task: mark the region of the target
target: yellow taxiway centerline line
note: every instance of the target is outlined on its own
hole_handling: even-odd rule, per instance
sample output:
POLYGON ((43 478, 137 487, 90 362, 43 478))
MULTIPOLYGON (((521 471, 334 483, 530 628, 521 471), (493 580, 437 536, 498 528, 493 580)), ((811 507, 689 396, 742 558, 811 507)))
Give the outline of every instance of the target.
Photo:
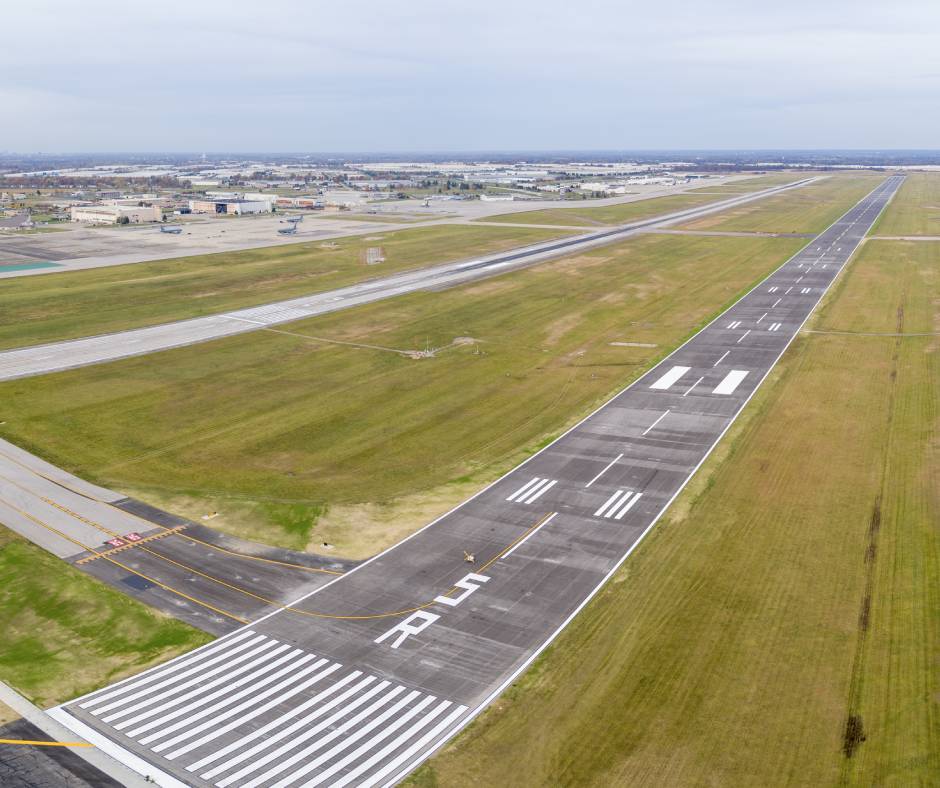
MULTIPOLYGON (((110 502, 94 499, 64 483, 51 478, 27 465, 6 453, 0 451, 1 456, 51 483, 66 489, 75 494, 117 510, 152 527, 162 528, 168 535, 175 533, 177 529, 172 529, 121 508, 110 502)), ((227 549, 187 534, 184 538, 190 539, 220 552, 226 553, 243 559, 275 564, 300 570, 338 575, 345 574, 339 571, 305 566, 288 562, 240 553, 232 550, 227 549)), ((20 487, 28 492, 32 491, 20 487)))

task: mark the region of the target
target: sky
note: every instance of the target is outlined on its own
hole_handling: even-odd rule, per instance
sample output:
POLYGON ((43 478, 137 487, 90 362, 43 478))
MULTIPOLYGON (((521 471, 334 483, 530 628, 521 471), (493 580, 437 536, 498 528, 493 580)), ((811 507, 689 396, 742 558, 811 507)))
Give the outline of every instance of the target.
POLYGON ((170 4, 103 0, 31 0, 7 4, 2 15, 4 57, 0 66, 0 152, 242 151, 277 152, 715 149, 940 148, 940 1, 798 0, 773 4, 756 0, 510 0, 296 1, 197 0, 170 4))

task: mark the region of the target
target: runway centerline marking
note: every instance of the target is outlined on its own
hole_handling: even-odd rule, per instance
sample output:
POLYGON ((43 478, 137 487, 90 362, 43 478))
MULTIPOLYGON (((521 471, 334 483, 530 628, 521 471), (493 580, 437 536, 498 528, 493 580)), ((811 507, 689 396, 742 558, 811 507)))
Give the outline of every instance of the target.
POLYGON ((751 331, 749 328, 736 342, 736 344, 741 342, 751 331))
POLYGON ((585 488, 589 488, 595 482, 608 470, 618 461, 625 455, 622 453, 615 458, 606 466, 593 478, 585 485, 585 488))
POLYGON ((698 385, 705 377, 701 377, 693 383, 691 387, 686 390, 682 395, 682 397, 685 397, 695 389, 698 385))
POLYGON ((671 411, 671 409, 667 409, 664 413, 659 416, 654 422, 641 433, 642 436, 644 436, 649 432, 663 420, 671 411))

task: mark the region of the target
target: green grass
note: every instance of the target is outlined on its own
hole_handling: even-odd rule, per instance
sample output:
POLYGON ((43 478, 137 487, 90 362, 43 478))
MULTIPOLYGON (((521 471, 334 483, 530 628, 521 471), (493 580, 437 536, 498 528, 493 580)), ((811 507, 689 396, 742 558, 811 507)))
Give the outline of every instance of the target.
MULTIPOLYGON (((524 676, 450 747, 410 778, 415 786, 489 785, 511 763, 513 786, 704 785, 932 785, 940 772, 940 436, 940 337, 803 334, 701 472, 609 584, 524 676), (845 753, 848 718, 860 719, 864 740, 845 753)), ((918 333, 938 330, 940 245, 875 243, 854 262, 814 327, 821 330, 918 333)))
POLYGON ((940 236, 940 173, 910 173, 907 177, 880 219, 873 232, 878 235, 895 236, 904 235, 913 236, 924 235, 940 236))
POLYGON ((188 515, 220 511, 212 526, 298 549, 326 540, 344 555, 367 556, 425 523, 618 390, 797 249, 802 240, 647 236, 443 292, 414 294, 257 333, 120 362, 5 383, 0 388, 5 423, 0 434, 80 474, 188 515), (313 341, 309 336, 404 350, 449 346, 458 336, 475 339, 419 361, 393 352, 313 341), (614 341, 653 343, 655 347, 612 347, 614 341), (271 514, 268 505, 301 507, 271 514))
POLYGON ((694 189, 689 193, 709 192, 733 193, 745 193, 793 182, 817 174, 813 172, 781 172, 749 177, 745 180, 733 181, 729 183, 722 184, 706 185, 700 188, 694 189))
POLYGON ((780 194, 724 211, 693 220, 680 226, 684 229, 719 231, 820 233, 875 187, 885 176, 878 174, 829 174, 821 181, 780 194))
POLYGON ((556 208, 495 215, 487 217, 480 221, 544 225, 572 225, 595 226, 616 225, 718 201, 722 198, 711 195, 684 193, 606 206, 567 208, 556 208))
POLYGON ((43 707, 62 702, 134 673, 210 641, 212 637, 153 610, 82 573, 0 527, 0 671, 1 679, 43 707))
POLYGON ((318 292, 403 270, 507 249, 564 235, 564 231, 460 225, 450 225, 385 232, 376 228, 387 259, 379 266, 366 266, 363 251, 377 242, 362 236, 334 239, 337 248, 324 248, 319 241, 105 268, 4 280, 0 290, 0 349, 66 339, 161 323, 318 292))

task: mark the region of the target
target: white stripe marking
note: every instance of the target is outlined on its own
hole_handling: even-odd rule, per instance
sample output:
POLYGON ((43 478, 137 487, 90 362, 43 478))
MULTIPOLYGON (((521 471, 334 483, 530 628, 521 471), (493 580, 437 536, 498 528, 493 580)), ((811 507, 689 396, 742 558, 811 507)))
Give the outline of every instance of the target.
POLYGON ((704 379, 701 377, 694 383, 693 383, 691 387, 682 394, 682 397, 684 397, 691 393, 693 389, 695 389, 698 384, 704 379))
MULTIPOLYGON (((423 700, 416 706, 410 709, 403 715, 379 731, 377 735, 368 740, 362 745, 304 784, 301 788, 313 788, 332 776, 352 762, 366 753, 422 712, 438 698, 430 696, 423 700)), ((308 773, 337 754, 341 753, 348 743, 344 742, 319 757, 320 763, 306 765, 296 773, 276 784, 273 788, 284 788, 296 779, 308 773)), ((451 701, 444 701, 439 705, 437 713, 433 711, 429 713, 433 721, 439 713, 452 705, 451 701)), ((420 730, 425 724, 423 720, 411 727, 416 730, 420 730)))
POLYGON ((630 492, 621 490, 617 490, 614 494, 609 497, 602 506, 595 511, 594 516, 606 516, 605 511, 614 507, 622 495, 626 495, 630 492))
POLYGON ((713 365, 713 367, 715 367, 724 360, 724 359, 730 352, 730 350, 727 350, 713 365))
MULTIPOLYGON (((294 669, 294 663, 288 665, 229 697, 199 712, 156 733, 140 739, 140 744, 147 744, 185 727, 191 723, 209 717, 207 721, 187 730, 153 747, 154 752, 161 752, 209 728, 214 727, 280 691, 296 679, 292 675, 286 681, 259 692, 263 688, 273 683, 294 669), (217 713, 231 704, 248 696, 247 701, 230 708, 222 713, 217 713)), ((190 747, 184 747, 165 755, 169 759, 173 759, 188 751, 190 747)))
MULTIPOLYGON (((153 669, 118 683, 113 690, 97 696, 83 703, 79 704, 81 708, 86 708, 114 697, 150 681, 172 673, 179 669, 201 661, 205 658, 225 650, 232 645, 256 633, 248 628, 242 632, 224 640, 213 643, 198 653, 165 667, 165 669, 153 669)), ((236 653, 234 649, 227 653, 236 653)), ((204 663, 203 668, 209 664, 204 663)), ((177 678, 183 678, 182 674, 177 678)))
POLYGON ((524 501, 525 504, 531 504, 539 498, 554 486, 557 484, 557 480, 553 480, 544 486, 524 501))
POLYGON ((584 486, 588 488, 602 476, 608 470, 618 461, 624 456, 622 452, 584 486))
POLYGON ((252 646, 257 647, 200 675, 185 682, 177 684, 180 678, 197 673, 210 665, 225 660, 229 655, 225 654, 200 666, 141 690, 119 700, 93 711, 95 715, 100 716, 114 709, 168 686, 173 685, 170 694, 184 690, 202 681, 227 670, 244 661, 268 649, 278 645, 277 641, 268 639, 264 636, 259 636, 255 639, 247 642, 232 651, 236 653, 252 646), (259 641, 266 641, 259 645, 259 641))
POLYGON ((367 676, 360 682, 319 708, 312 714, 270 737, 266 737, 267 733, 301 714, 309 708, 318 704, 362 675, 361 671, 354 671, 330 687, 323 690, 300 705, 256 730, 240 738, 221 749, 208 755, 187 768, 190 771, 196 771, 236 750, 240 749, 253 740, 264 737, 263 741, 223 763, 201 776, 205 779, 209 779, 230 769, 269 746, 274 744, 346 700, 376 680, 375 676, 367 676))
POLYGON ((769 313, 765 313, 755 322, 759 324, 767 315, 769 313))
POLYGON ((783 298, 778 298, 772 306, 771 308, 775 308, 780 302, 782 299, 783 298))
POLYGON ((667 409, 664 413, 659 416, 648 428, 641 433, 641 436, 644 436, 651 431, 654 427, 658 425, 663 418, 671 412, 671 409, 667 409))
MULTIPOLYGON (((446 730, 467 710, 467 706, 459 706, 438 725, 387 765, 370 777, 371 785, 379 785, 389 775, 394 773, 411 760, 418 753, 423 751, 426 747, 446 730)), ((347 783, 338 782, 337 788, 347 783)))
POLYGON ((723 395, 731 395, 749 373, 742 370, 731 370, 713 391, 714 394, 723 395))
MULTIPOLYGON (((229 785, 252 773, 300 745, 332 725, 350 712, 390 686, 390 681, 383 681, 362 696, 310 729, 256 761, 253 761, 235 773, 217 783, 220 788, 225 788, 229 785)), ((373 713, 403 692, 405 688, 401 686, 394 686, 391 690, 380 697, 352 718, 343 723, 324 738, 331 740, 373 713)), ((262 782, 269 776, 275 775, 287 767, 282 764, 269 770, 259 778, 255 778, 254 784, 262 782)), ((274 742, 266 741, 258 745, 255 750, 274 742)), ((304 756, 300 755, 285 765, 291 765, 304 756)), ((311 747, 311 752, 318 747, 320 743, 316 742, 311 747)), ((296 725, 291 727, 296 730, 296 725)))
POLYGON ((642 493, 635 493, 620 509, 614 517, 618 521, 622 519, 627 512, 635 505, 642 495, 642 493))
MULTIPOLYGON (((184 714, 188 714, 195 709, 212 702, 241 687, 254 682, 261 676, 292 659, 298 654, 305 654, 301 650, 296 649, 277 660, 262 667, 248 676, 230 684, 215 692, 198 698, 194 703, 158 718, 134 730, 128 732, 128 736, 135 739, 154 728, 161 727, 184 714)), ((326 663, 327 659, 321 659, 314 664, 304 667, 299 673, 297 678, 302 678, 326 663)), ((119 728, 128 727, 141 719, 153 716, 151 711, 132 720, 120 724, 119 728)), ((315 655, 307 654, 301 659, 294 662, 293 667, 298 668, 313 659, 315 655)))
POLYGON ((682 377, 691 368, 683 366, 675 366, 650 386, 651 389, 668 389, 682 377))
POLYGON ((558 512, 553 513, 536 528, 529 533, 521 540, 514 545, 510 550, 500 557, 500 561, 509 557, 513 552, 524 544, 527 540, 533 536, 545 526, 554 519, 558 512))
MULTIPOLYGON (((280 695, 260 706, 249 714, 240 717, 236 720, 218 728, 190 745, 194 749, 247 723, 264 713, 305 690, 342 667, 340 663, 335 663, 292 688, 284 694, 280 695)), ((346 679, 321 692, 316 697, 324 697, 344 685, 346 679)), ((201 762, 210 762, 230 751, 227 747, 222 750, 215 752, 201 762)), ((195 764, 187 768, 192 771, 200 767, 195 764)), ((347 680, 362 674, 356 671, 347 680)), ((327 661, 323 659, 317 666, 327 661)), ((275 722, 279 722, 284 718, 278 718, 275 722)), ((294 678, 302 678, 303 674, 294 678)), ((316 664, 312 669, 317 669, 316 664)))
MULTIPOLYGON (((245 784, 242 788, 255 788, 262 783, 288 769, 314 752, 322 748, 354 727, 354 721, 350 721, 329 734, 314 742, 277 765, 269 771, 245 784)), ((414 690, 379 715, 357 730, 344 737, 338 746, 340 748, 346 747, 358 740, 399 712, 422 693, 414 690)), ((301 770, 300 772, 293 772, 268 788, 274 788, 284 783, 294 782, 295 778, 306 772, 301 770)), ((316 768, 323 760, 322 754, 305 765, 304 769, 316 768)), ((357 723, 369 715, 370 711, 366 710, 355 721, 357 723)), ((333 749, 327 752, 332 755, 333 749)))
POLYGON ((505 499, 508 501, 513 501, 519 496, 526 491, 533 485, 540 481, 540 477, 535 477, 520 488, 514 492, 505 499))
POLYGON ((176 697, 172 697, 175 693, 169 694, 172 699, 147 709, 139 714, 116 724, 112 721, 149 706, 167 696, 149 698, 133 706, 122 710, 108 717, 103 718, 104 722, 110 723, 119 730, 126 728, 150 717, 160 714, 168 709, 184 703, 192 698, 201 696, 205 701, 207 692, 222 684, 227 685, 222 689, 223 694, 236 678, 247 672, 251 677, 262 673, 269 668, 262 667, 257 671, 258 666, 263 666, 276 656, 291 648, 286 644, 282 644, 277 650, 262 654, 233 672, 226 674, 204 685, 199 683, 194 689, 176 697))
POLYGON ((751 331, 749 328, 737 341, 736 343, 740 343, 751 331))

